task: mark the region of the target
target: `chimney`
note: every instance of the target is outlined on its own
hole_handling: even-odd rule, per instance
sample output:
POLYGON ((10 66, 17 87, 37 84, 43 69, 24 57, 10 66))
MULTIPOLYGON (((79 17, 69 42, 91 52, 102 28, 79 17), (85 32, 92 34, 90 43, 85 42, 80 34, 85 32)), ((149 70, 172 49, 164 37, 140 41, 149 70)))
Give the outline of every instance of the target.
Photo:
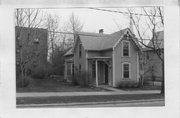
POLYGON ((103 29, 99 29, 99 34, 103 34, 104 30, 103 29))

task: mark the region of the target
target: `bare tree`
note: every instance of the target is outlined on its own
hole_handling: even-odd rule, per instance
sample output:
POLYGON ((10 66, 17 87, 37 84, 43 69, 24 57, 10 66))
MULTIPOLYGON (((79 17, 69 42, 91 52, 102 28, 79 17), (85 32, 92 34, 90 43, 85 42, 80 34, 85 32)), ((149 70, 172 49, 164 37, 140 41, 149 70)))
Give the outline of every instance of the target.
POLYGON ((83 27, 83 25, 80 21, 78 17, 73 14, 75 13, 72 13, 69 18, 69 27, 70 31, 74 33, 75 32, 77 31, 81 31, 83 27))
POLYGON ((28 65, 29 65, 36 59, 40 56, 43 50, 42 50, 37 53, 33 53, 31 47, 32 49, 32 43, 35 41, 32 39, 37 39, 38 41, 36 30, 34 30, 40 26, 41 26, 42 18, 40 18, 41 11, 38 9, 16 9, 15 13, 16 37, 16 49, 18 53, 17 56, 18 60, 18 64, 20 67, 20 73, 22 82, 22 86, 24 86, 25 79, 27 74, 28 65), (25 31, 25 30, 27 30, 26 34, 25 31), (25 35, 27 36, 24 36, 25 35))
POLYGON ((157 55, 161 62, 162 66, 162 82, 161 93, 164 94, 164 50, 160 45, 160 41, 158 39, 157 29, 163 29, 164 27, 164 23, 163 8, 158 6, 159 7, 145 8, 146 7, 141 8, 144 13, 146 16, 147 21, 146 24, 147 27, 146 28, 143 32, 141 29, 140 22, 142 20, 142 16, 132 15, 134 14, 134 10, 132 9, 128 9, 128 11, 131 17, 130 18, 132 21, 139 38, 138 39, 139 42, 142 46, 150 49, 157 55), (144 36, 147 32, 148 34, 148 30, 151 33, 152 37, 149 41, 147 41, 148 40, 144 38, 144 36), (152 45, 148 45, 148 43, 146 42, 150 42, 151 44, 152 45))
POLYGON ((50 14, 47 14, 46 18, 45 19, 45 24, 44 24, 46 28, 47 28, 49 33, 47 34, 49 34, 49 38, 48 43, 49 44, 48 49, 50 57, 51 62, 52 61, 53 55, 54 54, 55 42, 57 42, 58 38, 58 34, 55 32, 59 31, 59 23, 60 19, 59 16, 50 14))
POLYGON ((42 18, 40 18, 41 10, 39 9, 26 9, 20 8, 22 9, 16 9, 15 16, 15 25, 21 27, 29 27, 36 28, 40 26, 42 21, 42 18))
MULTIPOLYGON (((69 18, 68 25, 67 23, 67 28, 68 30, 67 31, 74 33, 81 31, 82 31, 83 27, 83 25, 80 21, 78 17, 74 15, 73 11, 69 18)), ((73 35, 73 41, 74 39, 73 43, 75 40, 75 35, 73 35)))

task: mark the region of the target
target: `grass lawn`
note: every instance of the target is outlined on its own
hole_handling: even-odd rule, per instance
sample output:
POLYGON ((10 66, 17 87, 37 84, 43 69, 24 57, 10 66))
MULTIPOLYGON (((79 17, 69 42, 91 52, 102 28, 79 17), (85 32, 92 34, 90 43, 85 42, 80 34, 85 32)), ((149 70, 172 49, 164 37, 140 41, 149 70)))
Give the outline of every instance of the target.
POLYGON ((135 100, 139 100, 156 99, 163 99, 164 97, 163 95, 159 94, 144 94, 136 95, 138 94, 134 94, 132 95, 110 95, 112 96, 107 95, 91 96, 72 96, 56 97, 45 97, 31 98, 27 97, 29 98, 17 98, 16 101, 17 104, 45 104, 62 103, 73 103, 82 102, 80 103, 85 102, 99 102, 114 101, 118 101, 122 100, 120 101, 135 100))
POLYGON ((128 91, 132 91, 145 90, 161 90, 161 86, 153 86, 145 85, 145 86, 137 88, 119 88, 122 90, 128 91))
POLYGON ((51 79, 32 79, 31 78, 30 83, 27 87, 21 88, 17 88, 16 91, 19 92, 74 92, 89 91, 106 91, 105 89, 93 87, 85 87, 75 86, 70 83, 62 82, 63 81, 58 81, 55 79, 49 78, 51 79))

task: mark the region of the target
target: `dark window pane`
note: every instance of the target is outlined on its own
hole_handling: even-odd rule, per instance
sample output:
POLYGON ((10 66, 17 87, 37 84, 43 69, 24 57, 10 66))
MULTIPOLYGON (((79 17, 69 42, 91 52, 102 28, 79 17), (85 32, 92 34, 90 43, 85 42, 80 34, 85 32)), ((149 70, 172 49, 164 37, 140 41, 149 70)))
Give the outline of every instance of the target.
POLYGON ((126 72, 125 70, 124 74, 124 78, 129 78, 129 71, 126 72))
POLYGON ((123 74, 124 78, 129 78, 129 64, 124 64, 123 67, 123 71, 124 73, 123 74))
POLYGON ((123 56, 129 56, 129 43, 127 42, 123 42, 123 56))

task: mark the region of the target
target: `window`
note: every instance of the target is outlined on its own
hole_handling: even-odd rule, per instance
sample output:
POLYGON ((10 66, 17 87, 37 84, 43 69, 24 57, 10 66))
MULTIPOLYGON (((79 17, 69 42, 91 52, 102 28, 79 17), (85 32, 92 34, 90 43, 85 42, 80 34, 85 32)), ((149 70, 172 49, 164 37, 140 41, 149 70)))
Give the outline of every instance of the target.
POLYGON ((123 63, 123 78, 130 78, 130 64, 128 63, 123 63))
POLYGON ((127 57, 128 55, 129 57, 129 42, 125 41, 123 43, 123 56, 127 57))
POLYGON ((18 53, 20 53, 20 50, 18 49, 15 51, 18 53))
POLYGON ((146 56, 148 57, 146 57, 148 61, 149 59, 149 54, 148 52, 146 56))
POLYGON ((79 58, 81 58, 81 55, 82 51, 81 53, 82 49, 82 44, 79 44, 79 58))
POLYGON ((95 63, 93 63, 92 66, 92 77, 95 78, 96 76, 96 70, 95 63))
POLYGON ((71 75, 71 63, 67 63, 67 75, 71 75))
POLYGON ((39 44, 39 39, 37 38, 35 38, 34 41, 35 44, 39 44))
POLYGON ((79 64, 79 74, 81 74, 81 64, 79 64))
POLYGON ((72 75, 74 75, 74 62, 72 65, 72 75))

